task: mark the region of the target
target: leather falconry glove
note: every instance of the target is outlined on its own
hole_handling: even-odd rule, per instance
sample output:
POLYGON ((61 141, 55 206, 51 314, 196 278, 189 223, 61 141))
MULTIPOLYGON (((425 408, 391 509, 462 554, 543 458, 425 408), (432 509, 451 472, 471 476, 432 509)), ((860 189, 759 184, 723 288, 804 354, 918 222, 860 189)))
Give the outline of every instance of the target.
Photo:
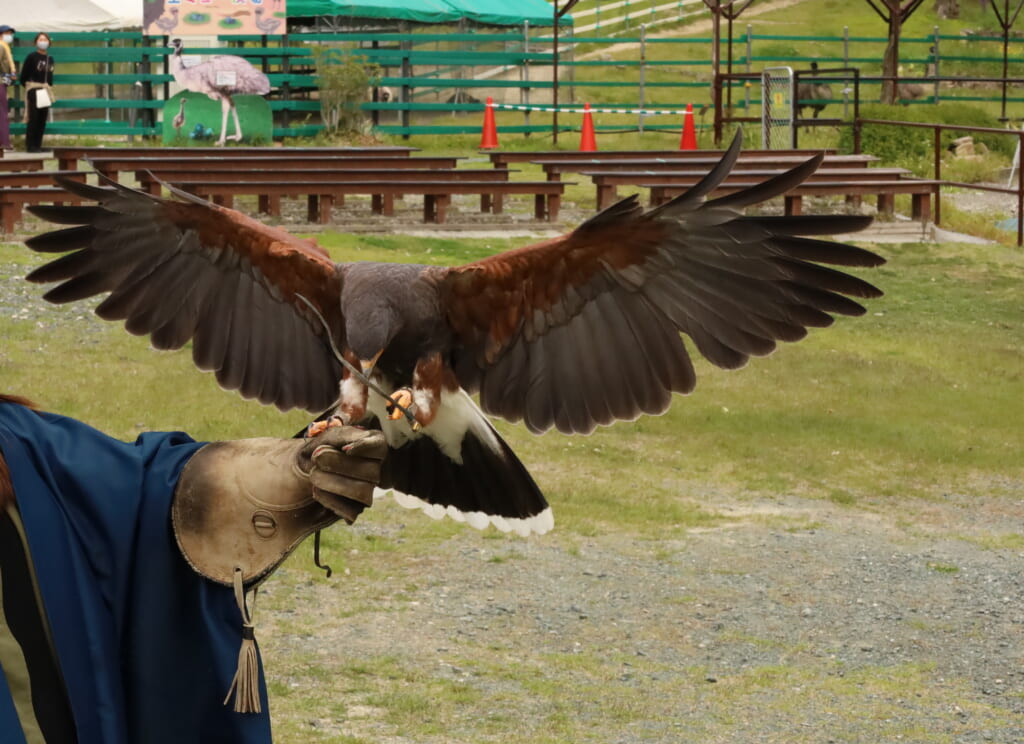
POLYGON ((232 586, 238 570, 246 590, 263 581, 307 536, 334 523, 340 518, 351 524, 366 507, 372 505, 373 490, 379 479, 381 464, 388 448, 381 432, 347 427, 330 427, 318 436, 306 440, 261 438, 210 443, 196 452, 183 469, 176 488, 172 508, 172 522, 178 545, 193 570, 216 582, 232 586))
POLYGON ((211 443, 199 449, 182 469, 172 504, 172 522, 176 539, 187 562, 201 576, 232 587, 243 620, 238 665, 224 704, 234 696, 234 710, 241 713, 261 713, 260 669, 251 614, 245 599, 246 591, 258 586, 307 536, 342 519, 351 524, 371 501, 387 448, 383 433, 348 427, 329 427, 320 435, 305 440, 262 438, 211 443))

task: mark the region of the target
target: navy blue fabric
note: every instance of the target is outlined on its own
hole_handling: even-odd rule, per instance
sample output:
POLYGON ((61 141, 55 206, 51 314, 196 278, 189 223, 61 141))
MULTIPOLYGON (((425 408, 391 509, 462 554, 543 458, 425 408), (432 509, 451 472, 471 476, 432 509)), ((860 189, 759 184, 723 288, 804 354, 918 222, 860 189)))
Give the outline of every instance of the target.
MULTIPOLYGON (((146 433, 130 444, 116 440, 74 419, 29 410, 14 404, 0 404, 0 449, 8 463, 81 742, 170 744, 174 743, 261 744, 272 741, 266 693, 261 677, 262 714, 240 714, 222 704, 235 671, 241 638, 241 618, 231 589, 208 581, 192 571, 179 552, 170 526, 170 504, 180 470, 200 445, 183 433, 146 433)), ((8 740, 10 706, 0 698, 0 740, 8 740)))

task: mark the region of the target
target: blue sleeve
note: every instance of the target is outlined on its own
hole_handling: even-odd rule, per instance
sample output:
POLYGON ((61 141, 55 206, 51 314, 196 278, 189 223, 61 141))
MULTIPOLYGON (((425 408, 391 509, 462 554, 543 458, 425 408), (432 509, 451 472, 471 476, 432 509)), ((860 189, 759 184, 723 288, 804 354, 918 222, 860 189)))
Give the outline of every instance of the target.
POLYGON ((0 449, 7 460, 81 741, 85 742, 170 744, 180 742, 258 744, 271 741, 266 692, 261 680, 262 714, 239 714, 222 704, 235 671, 241 636, 241 618, 231 590, 204 579, 190 569, 176 546, 169 517, 174 488, 182 467, 201 445, 182 433, 147 433, 132 444, 113 439, 73 419, 30 411, 5 403, 0 406, 0 449))

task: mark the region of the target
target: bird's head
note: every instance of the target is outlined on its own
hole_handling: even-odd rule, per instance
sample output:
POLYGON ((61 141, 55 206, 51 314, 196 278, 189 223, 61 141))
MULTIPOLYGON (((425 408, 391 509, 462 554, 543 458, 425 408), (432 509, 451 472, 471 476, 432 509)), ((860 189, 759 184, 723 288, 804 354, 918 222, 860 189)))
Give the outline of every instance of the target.
POLYGON ((179 38, 175 38, 169 41, 168 46, 175 50, 175 54, 179 54, 182 52, 183 46, 182 40, 179 38))
POLYGON ((402 329, 403 322, 397 298, 402 294, 388 291, 387 279, 382 283, 379 275, 367 266, 357 264, 346 273, 341 297, 342 313, 345 319, 345 336, 347 346, 358 358, 362 364, 364 373, 368 374, 389 345, 402 329))

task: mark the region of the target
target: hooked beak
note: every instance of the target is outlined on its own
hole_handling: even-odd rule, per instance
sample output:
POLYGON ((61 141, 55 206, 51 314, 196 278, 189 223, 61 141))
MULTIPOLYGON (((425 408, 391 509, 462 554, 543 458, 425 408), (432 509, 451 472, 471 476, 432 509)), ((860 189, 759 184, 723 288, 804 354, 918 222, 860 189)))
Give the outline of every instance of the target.
POLYGON ((360 360, 361 370, 366 377, 370 376, 376 364, 383 352, 383 348, 368 360, 360 360))

